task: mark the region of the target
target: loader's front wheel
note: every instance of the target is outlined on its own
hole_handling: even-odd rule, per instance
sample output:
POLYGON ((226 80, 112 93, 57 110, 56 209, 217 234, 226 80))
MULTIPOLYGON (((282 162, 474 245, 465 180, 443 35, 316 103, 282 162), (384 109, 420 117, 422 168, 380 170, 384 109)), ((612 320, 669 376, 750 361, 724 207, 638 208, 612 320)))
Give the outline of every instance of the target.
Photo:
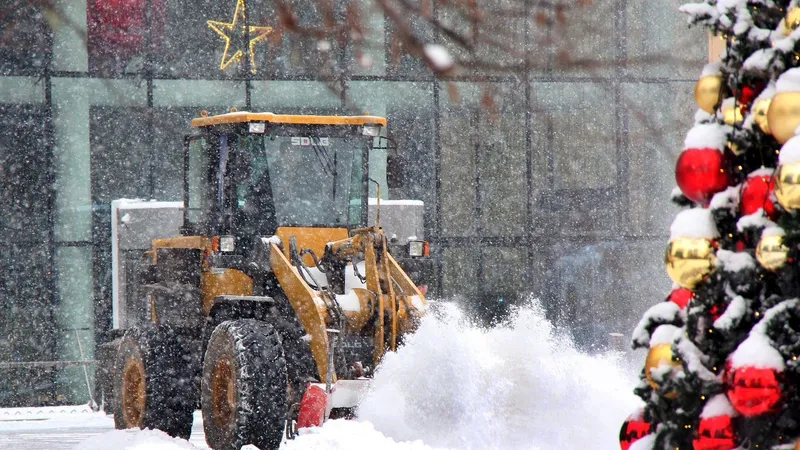
POLYGON ((187 369, 187 363, 185 357, 188 350, 183 346, 174 331, 166 327, 155 327, 146 329, 134 328, 127 330, 120 342, 116 360, 113 380, 115 399, 113 403, 115 427, 119 429, 132 428, 149 428, 162 430, 171 436, 189 439, 197 396, 197 388, 193 372, 187 369))
POLYGON ((250 443, 262 450, 278 449, 281 441, 287 414, 287 369, 280 338, 273 328, 267 323, 251 319, 225 321, 214 329, 209 340, 203 364, 201 402, 207 445, 216 450, 237 450, 250 443))

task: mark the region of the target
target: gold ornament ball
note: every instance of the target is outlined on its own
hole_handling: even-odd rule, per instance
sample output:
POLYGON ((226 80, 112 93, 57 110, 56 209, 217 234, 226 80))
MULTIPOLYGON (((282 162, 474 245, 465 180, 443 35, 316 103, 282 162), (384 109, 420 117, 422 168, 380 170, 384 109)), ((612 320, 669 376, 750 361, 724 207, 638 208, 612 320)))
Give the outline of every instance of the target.
POLYGON ((781 92, 774 96, 768 108, 767 117, 771 133, 779 143, 783 144, 795 135, 795 131, 800 125, 800 92, 781 92))
POLYGON ((778 201, 786 210, 795 210, 800 209, 800 162, 796 162, 787 164, 783 163, 778 166, 775 173, 775 194, 778 201))
POLYGON ((796 29, 800 26, 800 8, 796 7, 792 7, 787 13, 783 21, 784 30, 787 35, 792 33, 796 29))
POLYGON ((721 75, 711 75, 707 76, 704 76, 699 79, 695 87, 694 96, 698 107, 709 114, 713 114, 717 105, 720 101, 720 93, 722 86, 722 79, 721 75))
POLYGON ((783 245, 783 236, 779 235, 768 235, 761 238, 756 248, 756 259, 762 266, 768 270, 774 271, 779 269, 787 263, 789 249, 783 245))
MULTIPOLYGON (((645 375, 650 386, 654 389, 658 389, 659 387, 658 383, 652 377, 651 371, 663 365, 668 365, 674 368, 680 368, 681 364, 680 361, 673 358, 673 353, 671 348, 671 344, 666 343, 662 344, 657 344, 650 349, 645 362, 645 375)), ((677 397, 677 392, 672 392, 665 395, 668 398, 673 398, 677 397)))
POLYGON ((711 240, 699 238, 677 238, 669 242, 666 252, 665 261, 668 274, 673 281, 684 288, 693 290, 697 284, 713 271, 716 257, 714 248, 711 240))
POLYGON ((743 120, 743 116, 740 109, 732 104, 722 108, 723 120, 726 125, 733 125, 741 123, 743 120))
POLYGON ((769 122, 767 117, 767 113, 772 99, 770 98, 764 98, 757 101, 756 102, 753 107, 753 111, 754 121, 765 134, 771 134, 769 126, 769 122))

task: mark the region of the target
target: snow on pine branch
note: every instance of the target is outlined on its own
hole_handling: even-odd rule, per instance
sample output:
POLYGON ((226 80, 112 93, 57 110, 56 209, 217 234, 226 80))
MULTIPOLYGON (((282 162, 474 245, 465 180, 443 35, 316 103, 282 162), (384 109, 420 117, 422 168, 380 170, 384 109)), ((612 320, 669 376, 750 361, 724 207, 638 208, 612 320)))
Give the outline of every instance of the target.
POLYGON ((682 335, 683 329, 671 324, 665 324, 658 326, 652 334, 650 339, 649 346, 651 348, 657 345, 664 344, 671 344, 682 335))
POLYGON ((747 305, 745 300, 742 296, 737 294, 728 286, 725 287, 726 295, 732 299, 721 316, 716 320, 714 322, 713 327, 719 330, 728 330, 739 324, 747 312, 747 305))
POLYGON ((704 2, 702 3, 689 3, 682 5, 679 9, 679 11, 688 15, 688 21, 690 25, 699 24, 703 24, 712 28, 719 19, 719 14, 715 7, 708 3, 704 2))
POLYGON ((795 163, 800 161, 800 137, 796 136, 789 139, 782 147, 780 151, 779 158, 779 162, 782 164, 790 164, 795 163))
POLYGON ((687 134, 684 144, 684 149, 697 149, 712 148, 721 151, 725 150, 728 140, 728 135, 733 129, 729 126, 716 123, 703 123, 694 126, 687 134))
POLYGON ((731 211, 735 211, 738 209, 740 193, 740 186, 732 186, 734 187, 729 187, 725 190, 714 194, 710 202, 709 207, 712 210, 719 210, 726 209, 731 211))
POLYGON ((734 417, 738 416, 738 412, 735 410, 725 394, 717 394, 708 400, 704 406, 700 415, 701 419, 705 419, 722 416, 734 417))
POLYGON ((648 348, 651 344, 651 337, 656 329, 666 324, 678 326, 684 322, 683 314, 679 306, 675 303, 670 301, 665 301, 652 306, 646 311, 633 331, 632 340, 632 345, 634 349, 641 348, 648 348))
POLYGON ((677 214, 670 228, 670 241, 680 238, 692 238, 715 239, 719 237, 719 233, 717 229, 710 210, 702 208, 692 208, 681 212, 677 214))
POLYGON ((763 229, 776 225, 767 216, 763 208, 759 208, 757 211, 751 214, 743 216, 737 221, 737 229, 739 232, 743 232, 748 229, 763 229))
POLYGON ((702 353, 685 333, 675 345, 680 356, 685 361, 685 367, 699 378, 708 382, 721 382, 722 375, 716 375, 705 366, 709 359, 708 356, 702 353))
POLYGON ((755 268, 756 266, 755 260, 748 253, 742 252, 737 252, 721 249, 716 252, 718 266, 727 272, 738 272, 745 269, 755 268))
POLYGON ((790 299, 780 303, 766 311, 762 319, 753 327, 748 336, 737 348, 731 356, 731 363, 733 368, 745 367, 766 368, 781 371, 785 369, 784 359, 778 351, 773 345, 767 334, 767 328, 771 325, 777 315, 787 309, 796 307, 798 303, 798 299, 790 299))

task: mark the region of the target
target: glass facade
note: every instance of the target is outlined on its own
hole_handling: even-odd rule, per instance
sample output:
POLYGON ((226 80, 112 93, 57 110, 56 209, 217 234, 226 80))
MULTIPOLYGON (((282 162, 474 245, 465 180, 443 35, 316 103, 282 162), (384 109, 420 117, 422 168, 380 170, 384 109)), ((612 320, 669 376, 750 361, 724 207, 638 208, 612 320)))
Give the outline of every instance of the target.
MULTIPOLYGON (((388 196, 425 201, 425 231, 439 265, 430 295, 454 300, 489 318, 531 295, 539 297, 554 321, 567 326, 581 346, 604 346, 610 332, 628 333, 646 305, 669 292, 670 285, 660 258, 673 212, 669 203, 672 167, 693 111, 694 70, 706 59, 707 42, 702 32, 686 29, 675 2, 603 0, 582 8, 536 7, 509 0, 493 0, 480 6, 490 13, 483 26, 499 35, 475 47, 472 54, 482 61, 437 80, 414 53, 395 22, 367 0, 345 2, 291 1, 296 24, 307 27, 359 11, 363 34, 342 42, 295 35, 277 18, 274 1, 246 0, 248 32, 244 39, 256 40, 252 57, 236 57, 236 38, 225 54, 225 25, 242 19, 236 9, 241 0, 57 0, 58 22, 29 6, 16 11, 0 48, 0 200, 0 362, 92 360, 95 345, 111 325, 110 202, 121 197, 181 201, 182 137, 202 109, 221 114, 231 108, 299 114, 370 114, 388 117, 389 135, 409 164, 404 186, 390 191, 388 196)), ((0 405, 86 401, 87 393, 81 367, 0 369, 0 405)), ((421 2, 419 7, 458 30, 470 27, 458 3, 421 2)), ((453 42, 419 19, 408 25, 422 42, 453 42)), ((377 151, 376 162, 388 156, 377 151)))

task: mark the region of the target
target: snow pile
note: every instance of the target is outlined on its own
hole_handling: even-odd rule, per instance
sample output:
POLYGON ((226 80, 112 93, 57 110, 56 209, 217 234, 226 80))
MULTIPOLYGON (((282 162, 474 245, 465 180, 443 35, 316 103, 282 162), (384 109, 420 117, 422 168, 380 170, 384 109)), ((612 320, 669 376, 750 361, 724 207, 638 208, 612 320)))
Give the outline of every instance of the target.
POLYGON ((377 449, 386 450, 435 450, 418 440, 409 442, 397 442, 374 429, 373 425, 368 422, 360 421, 339 419, 326 422, 322 428, 312 428, 301 431, 301 435, 294 440, 285 442, 280 450, 373 450, 377 449))
POLYGON ((147 430, 129 429, 127 430, 116 430, 95 436, 84 441, 74 448, 76 450, 106 450, 110 449, 119 450, 196 450, 197 448, 189 443, 185 440, 171 437, 165 433, 159 430, 147 430))
POLYGON ((631 411, 641 403, 631 392, 637 381, 633 371, 622 370, 619 355, 588 356, 577 351, 569 340, 558 336, 538 305, 521 308, 512 320, 503 326, 487 330, 472 326, 452 304, 444 304, 440 316, 427 315, 416 333, 395 353, 387 355, 374 380, 373 388, 359 407, 358 419, 368 421, 380 432, 399 441, 421 440, 431 446, 464 449, 562 449, 573 448, 618 449, 618 428, 631 411))

